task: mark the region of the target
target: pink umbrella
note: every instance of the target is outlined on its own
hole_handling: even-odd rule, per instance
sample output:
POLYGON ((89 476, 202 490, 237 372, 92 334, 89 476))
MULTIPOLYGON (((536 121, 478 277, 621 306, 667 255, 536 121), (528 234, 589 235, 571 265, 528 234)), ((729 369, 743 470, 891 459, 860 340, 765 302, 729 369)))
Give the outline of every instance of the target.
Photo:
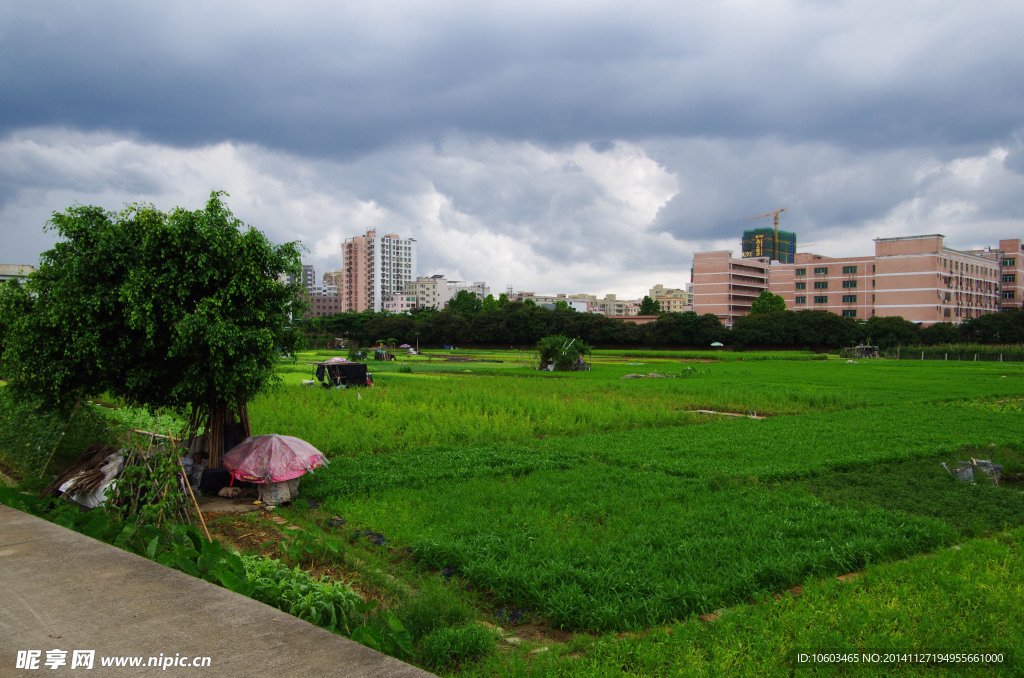
POLYGON ((250 437, 229 451, 223 458, 222 462, 236 480, 259 483, 285 481, 300 477, 307 472, 329 463, 325 456, 308 442, 292 436, 270 434, 250 437))

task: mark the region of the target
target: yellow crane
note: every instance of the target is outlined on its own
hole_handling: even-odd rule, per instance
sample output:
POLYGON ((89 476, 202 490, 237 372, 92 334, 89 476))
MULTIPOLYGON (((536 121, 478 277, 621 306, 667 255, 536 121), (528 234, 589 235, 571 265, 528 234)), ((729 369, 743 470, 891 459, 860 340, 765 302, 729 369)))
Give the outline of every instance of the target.
POLYGON ((753 217, 744 220, 754 220, 770 216, 774 216, 774 228, 773 251, 773 260, 777 261, 779 260, 778 251, 778 231, 779 213, 787 211, 786 207, 778 210, 753 217))

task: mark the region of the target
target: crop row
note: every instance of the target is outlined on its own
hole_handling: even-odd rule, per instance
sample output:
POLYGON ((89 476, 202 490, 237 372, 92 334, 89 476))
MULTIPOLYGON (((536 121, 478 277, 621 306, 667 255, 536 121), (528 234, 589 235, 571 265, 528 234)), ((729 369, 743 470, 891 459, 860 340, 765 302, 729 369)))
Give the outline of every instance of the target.
POLYGON ((934 364, 883 361, 850 365, 841 361, 710 365, 684 375, 680 364, 617 365, 564 376, 511 367, 492 373, 476 368, 468 373, 429 372, 429 365, 417 365, 415 374, 378 373, 375 388, 340 390, 299 387, 296 380, 256 399, 249 407, 254 430, 301 436, 332 456, 404 450, 411 447, 464 445, 496 441, 527 442, 538 438, 687 425, 697 421, 691 410, 780 414, 843 410, 882 404, 1020 396, 1021 379, 1010 366, 987 364, 934 364), (656 372, 675 378, 620 379, 627 373, 656 372))
POLYGON ((564 628, 605 630, 638 628, 677 619, 801 583, 807 576, 837 575, 871 563, 895 559, 952 541, 956 533, 939 521, 879 511, 861 512, 839 508, 805 495, 758 487, 718 487, 653 471, 592 465, 580 468, 547 471, 514 478, 484 478, 459 482, 442 482, 418 489, 400 488, 331 500, 329 506, 355 524, 372 525, 394 542, 411 547, 416 557, 431 568, 455 570, 503 603, 530 608, 564 628))
POLYGON ((334 457, 332 464, 309 479, 308 490, 320 498, 378 491, 394 487, 417 488, 442 480, 513 476, 598 462, 624 468, 652 469, 675 476, 694 478, 742 477, 766 481, 923 457, 970 446, 984 449, 992 445, 1018 445, 1020 430, 1024 429, 1024 411, 1004 411, 945 404, 880 407, 765 419, 729 418, 693 426, 633 430, 603 434, 558 437, 520 443, 421 446, 387 454, 334 457))

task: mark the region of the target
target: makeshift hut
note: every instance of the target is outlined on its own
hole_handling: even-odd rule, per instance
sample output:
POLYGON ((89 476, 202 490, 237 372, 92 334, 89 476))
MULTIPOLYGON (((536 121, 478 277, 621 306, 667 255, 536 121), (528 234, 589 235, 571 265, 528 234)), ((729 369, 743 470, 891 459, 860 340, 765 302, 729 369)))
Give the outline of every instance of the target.
POLYGON ((368 386, 373 384, 368 372, 366 364, 352 362, 342 357, 335 357, 322 362, 314 363, 316 379, 326 387, 333 387, 368 386))

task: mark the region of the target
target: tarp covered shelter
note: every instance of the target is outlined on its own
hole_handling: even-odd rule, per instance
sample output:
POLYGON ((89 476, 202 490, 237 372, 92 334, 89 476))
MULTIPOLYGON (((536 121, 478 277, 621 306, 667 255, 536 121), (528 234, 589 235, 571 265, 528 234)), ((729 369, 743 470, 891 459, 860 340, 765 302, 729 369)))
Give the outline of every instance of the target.
POLYGON ((316 378, 326 386, 368 386, 368 373, 367 366, 363 363, 354 363, 342 358, 335 357, 323 362, 315 363, 316 369, 316 378))

